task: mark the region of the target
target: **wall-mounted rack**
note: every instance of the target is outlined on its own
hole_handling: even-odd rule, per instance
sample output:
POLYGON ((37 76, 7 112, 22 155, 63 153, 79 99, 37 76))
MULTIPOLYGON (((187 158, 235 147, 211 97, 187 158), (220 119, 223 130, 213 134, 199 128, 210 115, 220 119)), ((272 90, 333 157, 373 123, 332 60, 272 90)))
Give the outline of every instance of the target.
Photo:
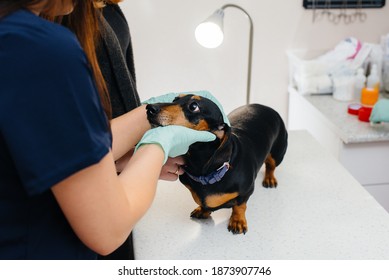
POLYGON ((303 0, 303 7, 306 9, 332 9, 353 8, 382 8, 385 4, 385 0, 303 0))

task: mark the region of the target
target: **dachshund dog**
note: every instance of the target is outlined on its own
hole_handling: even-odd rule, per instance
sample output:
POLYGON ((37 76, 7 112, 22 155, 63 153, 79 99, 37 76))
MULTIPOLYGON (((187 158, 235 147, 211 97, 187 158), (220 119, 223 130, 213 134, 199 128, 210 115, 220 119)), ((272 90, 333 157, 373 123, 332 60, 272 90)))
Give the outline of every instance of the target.
POLYGON ((191 218, 205 219, 210 217, 212 211, 222 208, 232 208, 232 214, 229 221, 228 230, 235 234, 247 233, 248 228, 245 213, 248 200, 254 190, 254 183, 261 166, 265 163, 265 173, 262 185, 267 188, 274 188, 278 185, 274 173, 275 169, 281 162, 286 152, 288 135, 283 121, 276 111, 266 106, 258 104, 245 105, 236 109, 228 115, 232 127, 224 123, 222 114, 218 106, 209 99, 199 96, 189 94, 176 97, 172 103, 164 103, 150 104, 146 106, 148 120, 152 127, 172 125, 180 125, 197 130, 208 131, 216 134, 216 139, 211 142, 198 142, 191 145, 185 157, 184 174, 179 177, 180 181, 190 190, 194 200, 199 206, 191 214, 191 218))

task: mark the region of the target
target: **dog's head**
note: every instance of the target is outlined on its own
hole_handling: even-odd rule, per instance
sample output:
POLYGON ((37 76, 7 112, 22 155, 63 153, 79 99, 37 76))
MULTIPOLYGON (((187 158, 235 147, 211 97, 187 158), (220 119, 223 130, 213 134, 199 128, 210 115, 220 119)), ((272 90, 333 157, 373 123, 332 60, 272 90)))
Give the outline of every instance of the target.
POLYGON ((196 173, 201 174, 212 168, 218 167, 226 161, 226 157, 228 158, 231 152, 231 146, 227 145, 231 132, 230 128, 224 121, 223 116, 219 108, 215 103, 208 99, 197 95, 187 94, 189 95, 181 95, 174 99, 172 103, 162 103, 150 104, 146 106, 147 112, 147 117, 152 127, 172 125, 181 125, 193 129, 203 131, 208 131, 215 134, 217 138, 211 142, 198 142, 191 145, 186 156, 187 168, 196 173))
POLYGON ((148 104, 146 108, 147 112, 147 117, 152 127, 172 125, 181 125, 193 129, 203 131, 208 131, 214 133, 221 140, 224 136, 227 126, 224 122, 222 113, 217 105, 209 99, 195 95, 190 94, 186 95, 181 95, 175 98, 172 103, 164 103, 148 104))

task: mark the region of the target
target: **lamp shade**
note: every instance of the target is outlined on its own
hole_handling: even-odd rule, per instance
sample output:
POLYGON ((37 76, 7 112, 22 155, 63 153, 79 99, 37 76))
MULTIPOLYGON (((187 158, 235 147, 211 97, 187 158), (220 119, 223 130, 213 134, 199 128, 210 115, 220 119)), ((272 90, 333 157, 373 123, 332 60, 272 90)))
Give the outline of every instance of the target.
POLYGON ((223 41, 224 36, 223 31, 223 23, 224 11, 221 9, 216 10, 209 18, 197 26, 195 32, 195 36, 198 43, 204 47, 209 48, 215 48, 219 46, 223 41))
POLYGON ((251 78, 252 59, 253 39, 253 31, 254 29, 253 22, 249 14, 241 7, 237 5, 233 4, 226 4, 219 9, 214 12, 208 19, 203 22, 196 28, 195 33, 195 37, 199 44, 207 48, 216 48, 222 43, 224 35, 223 34, 223 26, 224 10, 227 8, 235 8, 243 12, 247 17, 249 21, 249 40, 247 74, 247 83, 246 100, 246 104, 249 104, 250 100, 251 78))

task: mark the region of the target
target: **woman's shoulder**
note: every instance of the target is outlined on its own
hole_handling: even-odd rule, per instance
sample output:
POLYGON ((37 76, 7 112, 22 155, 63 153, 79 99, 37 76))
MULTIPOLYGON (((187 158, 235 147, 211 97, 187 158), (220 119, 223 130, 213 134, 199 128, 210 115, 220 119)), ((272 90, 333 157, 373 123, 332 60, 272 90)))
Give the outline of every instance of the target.
POLYGON ((68 56, 72 57, 74 52, 79 52, 81 48, 76 38, 72 32, 66 28, 62 26, 39 17, 27 11, 17 11, 3 19, 0 24, 0 39, 2 42, 9 50, 14 49, 15 51, 22 47, 26 54, 31 53, 35 58, 50 57, 52 59, 56 57, 60 58, 68 56))

